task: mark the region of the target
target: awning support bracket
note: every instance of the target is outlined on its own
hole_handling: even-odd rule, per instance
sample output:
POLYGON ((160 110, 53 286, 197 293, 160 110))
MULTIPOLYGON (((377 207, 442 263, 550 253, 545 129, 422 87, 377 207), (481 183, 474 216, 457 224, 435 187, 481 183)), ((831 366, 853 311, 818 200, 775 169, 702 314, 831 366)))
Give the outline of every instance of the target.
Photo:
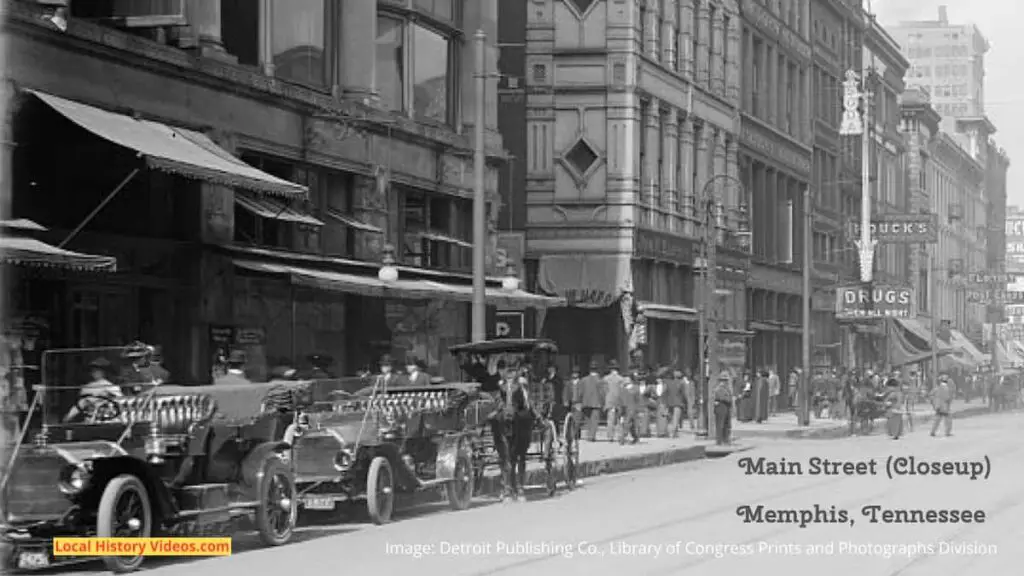
POLYGON ((104 200, 93 209, 78 225, 57 247, 62 249, 82 231, 102 210, 106 205, 110 203, 125 186, 140 172, 141 168, 134 168, 107 196, 104 200))

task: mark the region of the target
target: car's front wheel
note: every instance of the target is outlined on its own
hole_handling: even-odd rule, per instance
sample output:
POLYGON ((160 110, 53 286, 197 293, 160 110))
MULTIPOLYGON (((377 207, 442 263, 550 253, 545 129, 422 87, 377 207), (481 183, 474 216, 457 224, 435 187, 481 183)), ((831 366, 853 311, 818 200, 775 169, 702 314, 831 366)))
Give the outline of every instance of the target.
MULTIPOLYGON (((116 477, 107 484, 102 494, 98 507, 96 533, 98 538, 147 538, 152 535, 153 521, 151 503, 146 487, 137 476, 125 474, 116 477)), ((108 569, 116 573, 134 572, 142 563, 145 556, 138 556, 104 556, 103 560, 108 569)))

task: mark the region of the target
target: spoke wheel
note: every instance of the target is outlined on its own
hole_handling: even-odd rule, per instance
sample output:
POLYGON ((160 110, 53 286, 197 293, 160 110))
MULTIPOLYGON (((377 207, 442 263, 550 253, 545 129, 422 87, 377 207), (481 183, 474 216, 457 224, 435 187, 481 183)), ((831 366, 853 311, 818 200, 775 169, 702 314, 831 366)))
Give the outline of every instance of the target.
POLYGON ((260 539, 266 546, 277 546, 287 543, 293 534, 297 516, 297 500, 293 474, 287 465, 275 455, 268 458, 264 464, 263 473, 259 483, 259 502, 256 512, 256 523, 260 539))
POLYGON ((474 491, 475 479, 471 456, 464 450, 460 450, 457 456, 453 479, 445 486, 449 505, 454 510, 466 510, 470 505, 474 491))
POLYGON ((385 457, 377 456, 371 461, 367 479, 367 506, 370 519, 376 524, 381 525, 390 521, 394 505, 394 481, 391 464, 385 457))
MULTIPOLYGON (((135 475, 119 475, 109 482, 103 491, 98 508, 96 532, 98 538, 147 538, 151 536, 153 525, 151 503, 145 486, 135 475)), ((134 572, 142 563, 145 557, 141 556, 107 556, 102 559, 109 570, 116 573, 134 572)))
POLYGON ((577 487, 578 481, 579 433, 575 418, 570 414, 567 415, 563 426, 564 438, 564 455, 565 459, 564 470, 566 484, 568 489, 572 490, 577 487))
POLYGON ((542 437, 542 455, 545 466, 546 485, 547 491, 549 497, 554 496, 557 490, 557 479, 555 471, 555 465, 556 451, 555 447, 556 435, 554 424, 551 420, 545 421, 544 431, 542 437))

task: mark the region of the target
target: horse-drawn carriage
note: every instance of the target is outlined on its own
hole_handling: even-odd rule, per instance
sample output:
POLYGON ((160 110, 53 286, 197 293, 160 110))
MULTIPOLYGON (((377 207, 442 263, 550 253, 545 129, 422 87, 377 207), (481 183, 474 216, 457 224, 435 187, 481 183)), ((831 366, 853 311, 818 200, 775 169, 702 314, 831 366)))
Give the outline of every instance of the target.
MULTIPOLYGON (((252 410, 239 419, 223 418, 216 394, 224 388, 154 386, 137 395, 91 396, 87 403, 77 387, 50 383, 47 367, 56 351, 46 351, 42 363, 43 383, 37 386, 27 422, 0 483, 3 516, 0 520, 0 570, 41 569, 88 558, 54 557, 51 538, 62 536, 128 537, 218 535, 240 528, 255 528, 265 545, 281 545, 290 540, 296 520, 294 476, 288 446, 279 441, 278 414, 252 410)), ((138 569, 143 557, 112 556, 103 559, 111 571, 122 572, 138 569)), ((266 395, 266 390, 255 390, 256 395, 266 395)))
POLYGON ((853 394, 853 413, 850 423, 850 431, 851 435, 856 433, 869 434, 873 431, 876 420, 889 417, 893 411, 901 408, 894 405, 894 396, 885 392, 877 392, 868 388, 856 388, 853 394))
POLYGON ((561 413, 557 408, 560 402, 550 402, 542 406, 535 402, 530 406, 531 422, 528 441, 517 442, 515 426, 494 426, 495 419, 506 418, 496 414, 509 399, 509 379, 518 378, 527 391, 536 390, 541 379, 530 371, 531 367, 548 365, 550 355, 557 354, 557 346, 549 340, 537 339, 503 339, 454 346, 450 350, 466 373, 473 377, 482 390, 469 407, 475 417, 466 420, 473 423, 474 431, 472 448, 475 473, 478 481, 489 467, 497 467, 505 471, 506 483, 517 470, 510 470, 517 459, 521 464, 520 481, 524 475, 525 460, 532 459, 541 461, 545 467, 546 488, 549 495, 554 495, 557 489, 559 471, 569 490, 576 488, 579 460, 579 428, 577 415, 570 409, 561 413))

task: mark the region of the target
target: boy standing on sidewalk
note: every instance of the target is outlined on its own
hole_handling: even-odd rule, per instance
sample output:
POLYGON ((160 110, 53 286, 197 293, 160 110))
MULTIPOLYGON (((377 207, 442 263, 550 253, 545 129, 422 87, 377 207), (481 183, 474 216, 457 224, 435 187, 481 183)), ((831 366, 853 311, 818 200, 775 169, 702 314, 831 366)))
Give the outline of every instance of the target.
POLYGON ((939 384, 933 392, 932 404, 935 410, 935 420, 932 427, 931 436, 935 437, 940 425, 944 422, 945 434, 948 437, 952 435, 952 428, 951 405, 953 392, 949 384, 949 375, 944 373, 939 376, 939 384))

